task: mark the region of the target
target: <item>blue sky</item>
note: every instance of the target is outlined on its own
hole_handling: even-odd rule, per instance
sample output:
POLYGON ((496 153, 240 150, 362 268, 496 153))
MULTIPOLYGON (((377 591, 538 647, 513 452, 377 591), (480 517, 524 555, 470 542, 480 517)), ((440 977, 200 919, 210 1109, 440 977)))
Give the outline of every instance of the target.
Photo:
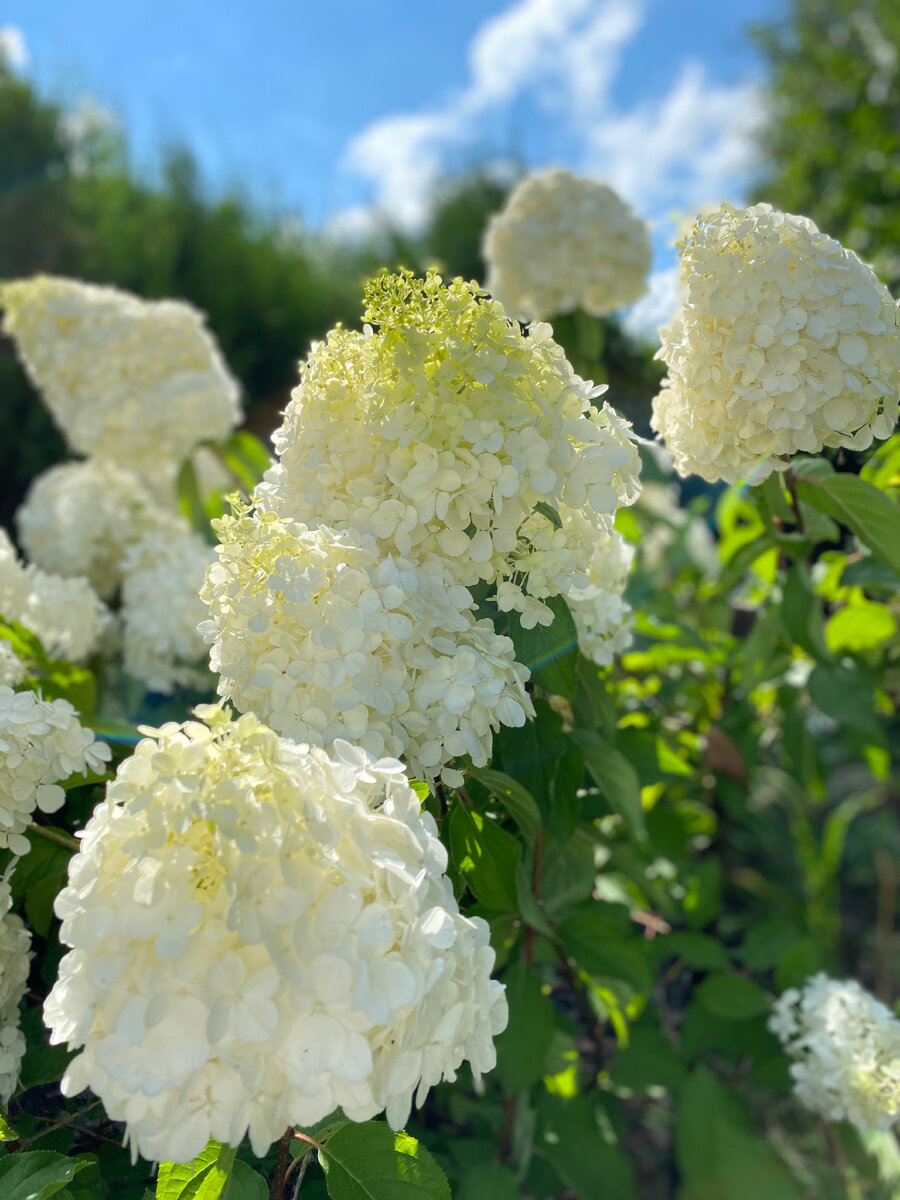
POLYGON ((664 307, 671 282, 673 215, 725 198, 739 199, 752 167, 752 133, 762 111, 757 85, 759 66, 746 34, 747 24, 781 15, 785 0, 455 0, 447 5, 404 0, 165 0, 77 0, 5 0, 2 23, 19 31, 24 43, 21 69, 52 94, 74 104, 87 96, 118 115, 128 132, 136 162, 150 170, 160 143, 180 140, 192 146, 213 186, 238 182, 263 202, 297 214, 307 224, 347 235, 366 228, 380 210, 413 229, 427 211, 429 192, 441 174, 478 162, 519 158, 534 167, 554 163, 610 180, 654 226, 658 254, 653 304, 664 307))

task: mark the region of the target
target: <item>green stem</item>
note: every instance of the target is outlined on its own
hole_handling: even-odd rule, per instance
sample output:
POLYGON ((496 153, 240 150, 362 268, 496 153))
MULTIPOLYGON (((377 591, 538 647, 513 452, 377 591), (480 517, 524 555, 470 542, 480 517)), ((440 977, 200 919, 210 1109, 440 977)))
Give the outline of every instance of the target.
POLYGON ((78 851, 81 845, 77 839, 68 835, 39 825, 35 823, 31 823, 29 827, 29 831, 44 839, 64 847, 69 850, 78 851))

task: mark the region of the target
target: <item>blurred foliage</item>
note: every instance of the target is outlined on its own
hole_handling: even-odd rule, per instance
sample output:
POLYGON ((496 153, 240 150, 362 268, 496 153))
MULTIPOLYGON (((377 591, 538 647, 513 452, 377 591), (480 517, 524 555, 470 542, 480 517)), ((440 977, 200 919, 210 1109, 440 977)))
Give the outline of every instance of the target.
POLYGON ((769 110, 764 137, 767 172, 757 196, 787 211, 806 215, 872 264, 893 291, 900 282, 900 5, 894 0, 792 0, 784 21, 756 31, 756 37, 770 68, 769 110))

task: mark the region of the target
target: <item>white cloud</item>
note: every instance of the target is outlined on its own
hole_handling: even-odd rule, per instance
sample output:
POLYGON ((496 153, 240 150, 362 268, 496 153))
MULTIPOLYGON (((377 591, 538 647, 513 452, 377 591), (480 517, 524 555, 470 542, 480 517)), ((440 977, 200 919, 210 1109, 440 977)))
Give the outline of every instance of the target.
POLYGON ((30 56, 24 36, 21 30, 14 26, 0 26, 0 54, 11 69, 21 70, 28 66, 30 60, 30 56))
POLYGON ((655 342, 660 326, 668 322, 676 306, 678 295, 678 267, 672 267, 652 272, 650 278, 646 295, 628 310, 623 323, 624 327, 633 334, 640 337, 648 337, 655 342))
POLYGON ((688 212, 707 202, 736 197, 752 163, 753 134, 761 115, 761 100, 754 84, 713 82, 701 63, 686 62, 668 91, 622 110, 612 94, 624 53, 644 25, 646 0, 518 0, 506 10, 482 23, 468 47, 468 83, 444 102, 425 110, 379 118, 361 131, 346 147, 342 169, 368 184, 371 201, 333 216, 328 229, 336 235, 377 227, 385 217, 411 233, 426 220, 435 186, 456 160, 483 150, 491 128, 513 116, 527 128, 529 114, 546 115, 559 127, 567 167, 610 181, 657 229, 673 208, 688 212))

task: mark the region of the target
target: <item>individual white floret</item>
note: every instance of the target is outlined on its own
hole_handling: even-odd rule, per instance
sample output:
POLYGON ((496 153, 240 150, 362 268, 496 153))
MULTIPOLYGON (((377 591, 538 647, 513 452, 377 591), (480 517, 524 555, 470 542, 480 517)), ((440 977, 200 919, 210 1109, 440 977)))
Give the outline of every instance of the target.
POLYGON ((889 1129, 900 1117, 900 1022, 889 1009, 854 981, 835 981, 820 973, 809 978, 802 989, 788 989, 778 1000, 769 1021, 769 1028, 779 1038, 793 1062, 791 1066, 795 1094, 808 1108, 830 1120, 848 1120, 863 1132, 872 1129, 889 1129))
POLYGON ((900 342, 897 305, 869 267, 806 218, 783 213, 763 204, 741 211, 725 203, 714 214, 700 218, 681 242, 680 306, 670 325, 661 331, 662 347, 658 353, 670 370, 653 405, 653 424, 674 456, 678 472, 715 480, 759 482, 798 452, 814 454, 826 447, 868 448, 874 438, 887 439, 896 426, 900 393, 900 342))
MULTIPOLYGON (((639 457, 628 425, 607 406, 594 410, 590 400, 601 392, 575 375, 547 325, 535 325, 527 336, 507 319, 502 306, 460 279, 445 287, 437 274, 420 281, 402 273, 380 276, 368 284, 366 317, 377 327, 364 335, 338 328, 313 348, 274 442, 279 459, 256 492, 260 504, 291 520, 371 535, 384 555, 442 559, 458 583, 469 588, 483 581, 504 591, 505 605, 523 613, 523 624, 550 623, 552 615, 517 562, 529 549, 536 507, 565 505, 611 523, 617 506, 632 503, 638 494, 639 457)), ((552 515, 539 518, 551 530, 552 515)))
POLYGON ((398 761, 375 759, 339 740, 330 754, 280 738, 248 714, 235 721, 220 709, 202 705, 196 721, 155 730, 122 765, 87 827, 56 906, 67 954, 44 1010, 52 1041, 79 1051, 61 1083, 66 1096, 92 1087, 112 1119, 125 1121, 127 1140, 147 1159, 190 1161, 211 1138, 236 1146, 247 1132, 258 1156, 291 1125, 312 1125, 340 1106, 351 1121, 366 1121, 383 1109, 396 1129, 439 1079, 452 1080, 466 1058, 476 1078, 495 1065, 493 1038, 507 1023, 504 989, 489 978, 494 959, 485 922, 460 915, 446 871, 447 857, 430 814, 423 813, 398 761))
POLYGON ((192 530, 188 528, 175 532, 157 530, 147 533, 128 549, 123 560, 122 613, 125 671, 155 693, 170 694, 176 686, 202 687, 209 681, 205 663, 207 651, 197 625, 208 615, 199 594, 214 551, 192 530))
POLYGON ((0 291, 0 300, 5 310, 4 329, 12 338, 30 376, 72 448, 78 453, 115 462, 151 480, 159 470, 172 473, 198 443, 226 439, 239 420, 238 388, 204 322, 203 314, 181 300, 147 301, 117 289, 64 278, 40 275, 7 284, 0 291))
POLYGON ((105 743, 95 741, 93 732, 82 726, 72 705, 63 699, 45 700, 30 691, 14 692, 8 687, 0 686, 0 847, 10 847, 16 855, 26 854, 31 847, 24 835, 36 807, 47 813, 56 812, 64 802, 65 792, 58 784, 72 775, 102 771, 112 752, 105 743))
POLYGON ((35 479, 15 517, 22 546, 30 561, 46 571, 65 576, 86 576, 98 594, 106 599, 113 595, 121 582, 122 562, 126 549, 151 529, 166 529, 174 532, 187 526, 185 520, 172 510, 162 507, 133 474, 106 460, 90 460, 64 463, 50 468, 35 479))
POLYGON ((546 319, 580 309, 599 317, 634 303, 644 294, 652 257, 648 227, 608 185, 558 169, 550 169, 527 176, 513 189, 500 212, 491 217, 484 238, 483 253, 488 266, 487 290, 503 304, 508 313, 522 320, 546 319))
POLYGON ((294 740, 327 746, 338 737, 358 743, 374 754, 402 757, 415 777, 462 784, 460 772, 449 765, 454 758, 468 755, 476 765, 487 765, 494 733, 502 725, 521 726, 534 710, 524 685, 529 672, 515 660, 511 639, 496 635, 489 619, 475 620, 472 597, 439 559, 415 563, 396 556, 381 557, 373 538, 283 521, 275 513, 241 511, 214 523, 221 541, 218 560, 211 566, 203 592, 212 619, 202 628, 212 645, 211 666, 219 675, 219 692, 294 740))

